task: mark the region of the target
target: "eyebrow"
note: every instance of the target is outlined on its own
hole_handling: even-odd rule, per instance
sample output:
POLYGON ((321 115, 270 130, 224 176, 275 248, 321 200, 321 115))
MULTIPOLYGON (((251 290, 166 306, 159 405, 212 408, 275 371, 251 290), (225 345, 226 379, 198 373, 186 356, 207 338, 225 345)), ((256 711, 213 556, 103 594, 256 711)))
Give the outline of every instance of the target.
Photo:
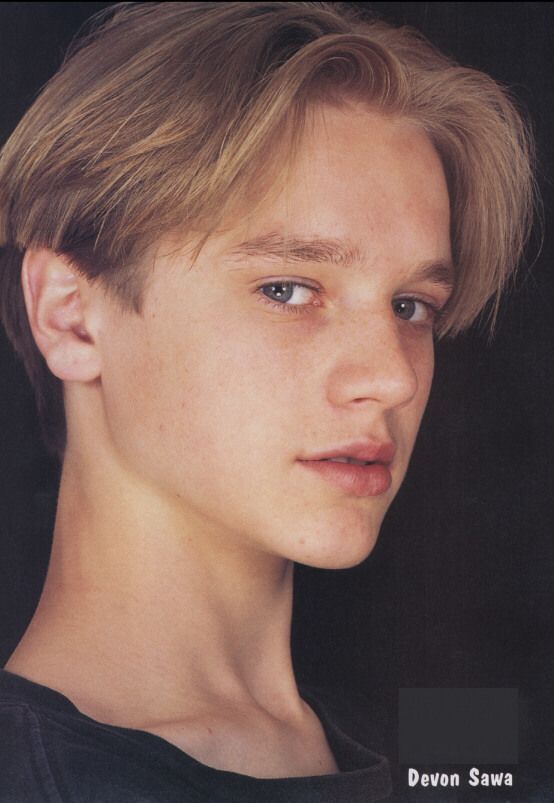
POLYGON ((424 264, 413 274, 412 279, 417 282, 429 281, 435 284, 442 285, 449 290, 453 290, 454 284, 455 269, 453 265, 450 261, 438 261, 424 264))
POLYGON ((296 237, 284 237, 275 233, 270 233, 244 242, 232 249, 229 256, 238 258, 245 257, 253 257, 293 262, 329 263, 339 265, 349 266, 361 260, 360 250, 345 241, 315 237, 302 238, 296 237))
MULTIPOLYGON (((315 237, 284 237, 276 233, 270 233, 243 242, 233 248, 229 253, 230 260, 236 260, 253 257, 261 259, 292 263, 324 263, 347 267, 363 261, 363 256, 359 248, 353 244, 343 240, 315 237)), ((447 259, 425 263, 418 268, 411 278, 416 281, 429 281, 453 289, 455 270, 453 264, 447 259)))

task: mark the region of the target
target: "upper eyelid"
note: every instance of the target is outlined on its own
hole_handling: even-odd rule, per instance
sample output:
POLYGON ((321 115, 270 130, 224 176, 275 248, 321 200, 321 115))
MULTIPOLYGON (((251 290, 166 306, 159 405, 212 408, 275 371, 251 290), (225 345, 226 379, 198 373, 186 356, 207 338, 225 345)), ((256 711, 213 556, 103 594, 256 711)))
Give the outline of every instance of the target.
POLYGON ((428 300, 415 295, 404 294, 396 297, 392 300, 391 307, 395 302, 404 301, 413 301, 423 304, 427 311, 426 320, 422 321, 416 321, 412 319, 401 319, 407 324, 419 328, 430 328, 434 331, 443 313, 446 302, 442 304, 438 302, 428 300))
POLYGON ((286 276, 276 276, 274 277, 265 278, 262 280, 256 280, 255 285, 259 288, 269 285, 281 283, 286 284, 292 284, 307 287, 311 289, 321 289, 317 283, 310 280, 298 277, 286 276))
POLYGON ((316 301, 317 297, 321 295, 321 291, 316 287, 310 285, 303 281, 279 278, 280 279, 266 280, 259 284, 255 288, 254 295, 263 303, 269 305, 283 314, 288 313, 297 315, 309 313, 322 305, 316 301), (264 288, 278 284, 289 284, 296 288, 299 287, 307 290, 316 297, 305 303, 290 303, 290 299, 285 301, 273 299, 262 292, 264 288))
POLYGON ((393 297, 392 302, 393 303, 397 301, 408 300, 415 301, 431 306, 439 308, 443 306, 447 302, 440 302, 437 300, 429 298, 426 294, 412 293, 402 293, 393 297))
POLYGON ((400 293, 392 298, 393 302, 404 299, 418 301, 441 310, 448 302, 452 294, 451 292, 446 292, 441 287, 437 293, 427 292, 409 291, 400 293))
POLYGON ((323 296, 323 289, 313 284, 308 283, 306 280, 300 280, 280 278, 276 279, 265 280, 260 283, 256 283, 254 292, 259 293, 263 288, 278 284, 288 284, 294 287, 300 287, 311 291, 319 296, 323 296))

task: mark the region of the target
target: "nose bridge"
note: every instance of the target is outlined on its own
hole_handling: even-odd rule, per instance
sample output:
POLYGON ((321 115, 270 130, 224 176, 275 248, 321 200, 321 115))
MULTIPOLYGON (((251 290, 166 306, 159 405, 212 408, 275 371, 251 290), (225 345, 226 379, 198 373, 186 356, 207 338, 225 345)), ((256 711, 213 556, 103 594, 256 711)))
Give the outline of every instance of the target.
POLYGON ((351 313, 342 323, 334 349, 335 359, 328 377, 328 399, 333 405, 357 404, 364 401, 376 401, 389 409, 408 403, 418 391, 418 378, 408 340, 402 336, 398 321, 391 312, 374 313, 370 312, 351 313))

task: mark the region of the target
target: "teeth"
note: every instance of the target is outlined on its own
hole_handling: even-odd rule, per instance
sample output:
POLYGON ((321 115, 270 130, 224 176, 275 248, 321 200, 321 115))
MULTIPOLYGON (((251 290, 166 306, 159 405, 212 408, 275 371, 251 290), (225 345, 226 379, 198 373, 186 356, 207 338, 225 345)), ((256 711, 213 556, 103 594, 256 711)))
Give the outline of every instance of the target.
POLYGON ((324 459, 330 462, 345 463, 364 466, 373 464, 372 461, 364 461, 349 457, 339 457, 335 458, 330 458, 324 459))

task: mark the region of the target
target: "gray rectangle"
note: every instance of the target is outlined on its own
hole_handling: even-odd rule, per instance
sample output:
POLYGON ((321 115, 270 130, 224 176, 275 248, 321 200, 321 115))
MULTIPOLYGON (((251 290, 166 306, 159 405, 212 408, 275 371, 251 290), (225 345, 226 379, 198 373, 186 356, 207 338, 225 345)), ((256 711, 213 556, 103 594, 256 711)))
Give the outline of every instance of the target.
POLYGON ((513 688, 412 688, 399 690, 399 759, 401 764, 513 764, 518 762, 518 690, 513 688))

